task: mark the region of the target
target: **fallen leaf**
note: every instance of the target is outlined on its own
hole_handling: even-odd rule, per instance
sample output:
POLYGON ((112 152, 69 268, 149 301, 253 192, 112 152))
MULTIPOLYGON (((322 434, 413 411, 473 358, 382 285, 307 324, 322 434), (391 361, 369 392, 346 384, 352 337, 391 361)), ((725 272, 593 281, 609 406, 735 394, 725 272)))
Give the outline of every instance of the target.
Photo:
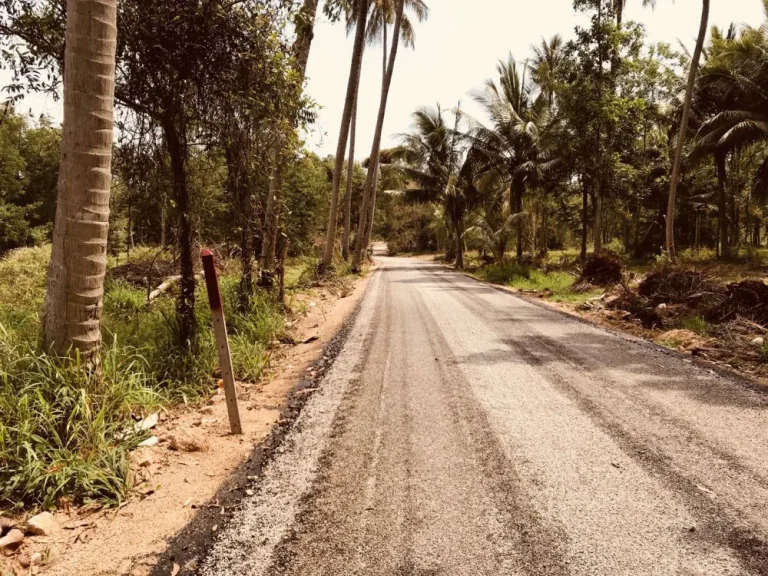
POLYGON ((171 576, 175 576, 179 573, 180 569, 181 569, 179 564, 174 562, 173 567, 171 572, 171 576))

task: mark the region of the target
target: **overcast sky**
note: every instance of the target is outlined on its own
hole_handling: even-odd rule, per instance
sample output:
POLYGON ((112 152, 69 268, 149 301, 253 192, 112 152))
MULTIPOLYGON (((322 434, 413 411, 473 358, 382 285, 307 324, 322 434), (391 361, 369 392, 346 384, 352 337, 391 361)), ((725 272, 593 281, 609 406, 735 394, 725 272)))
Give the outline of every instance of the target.
MULTIPOLYGON (((440 103, 448 110, 461 101, 463 109, 476 114, 469 92, 481 86, 484 79, 494 76, 497 61, 511 51, 518 60, 524 60, 530 53, 530 45, 558 33, 569 39, 576 25, 585 22, 584 17, 574 14, 571 0, 426 0, 430 9, 429 20, 416 26, 416 48, 399 50, 383 132, 385 147, 396 143, 397 134, 407 130, 411 122, 410 115, 419 106, 440 103)), ((308 66, 308 91, 320 106, 318 124, 307 137, 307 146, 322 156, 335 153, 351 57, 352 37, 348 38, 342 25, 332 25, 320 14, 308 66)), ((642 0, 627 0, 626 18, 644 23, 650 41, 683 42, 692 50, 699 24, 701 0, 657 0, 656 9, 642 8, 642 0)), ((382 55, 380 46, 366 50, 361 85, 358 124, 358 157, 368 156, 374 130, 380 95, 382 55)), ((726 28, 731 22, 759 25, 764 19, 762 0, 713 0, 709 22, 726 28)), ((31 109, 35 115, 44 112, 61 121, 61 103, 51 98, 31 95, 18 108, 24 111, 31 109)), ((8 77, 0 72, 0 83, 8 77)))

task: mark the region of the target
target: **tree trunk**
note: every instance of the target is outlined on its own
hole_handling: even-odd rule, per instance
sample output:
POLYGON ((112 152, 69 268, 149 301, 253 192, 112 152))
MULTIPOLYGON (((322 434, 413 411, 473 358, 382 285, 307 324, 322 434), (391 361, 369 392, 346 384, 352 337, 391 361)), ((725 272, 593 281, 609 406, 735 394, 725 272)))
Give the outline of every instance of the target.
POLYGON ((345 261, 349 260, 350 239, 351 229, 351 212, 353 185, 355 154, 356 124, 358 104, 356 95, 351 119, 349 141, 349 150, 346 191, 344 199, 344 227, 342 237, 342 255, 345 261))
POLYGON ((676 144, 668 200, 666 226, 666 247, 668 256, 671 260, 675 260, 674 226, 676 199, 676 193, 679 177, 683 150, 689 119, 692 98, 698 65, 706 35, 709 11, 709 0, 702 0, 702 11, 699 32, 691 61, 683 107, 681 123, 676 144))
POLYGON ((603 179, 600 177, 594 199, 594 214, 593 237, 593 251, 595 255, 602 251, 603 229, 602 222, 602 185, 603 179))
POLYGON ((717 198, 718 210, 718 229, 719 255, 726 258, 730 256, 730 248, 728 224, 726 187, 726 158, 725 154, 719 153, 715 157, 716 169, 718 184, 718 194, 717 198))
POLYGON ((163 124, 170 159, 174 196, 178 221, 178 237, 181 279, 177 306, 179 346, 189 348, 194 341, 196 334, 196 321, 194 312, 196 280, 194 275, 193 246, 195 238, 191 215, 191 204, 186 176, 188 149, 186 139, 186 128, 176 126, 174 119, 166 118, 163 124))
POLYGON ((588 217, 588 191, 586 183, 582 180, 582 226, 581 243, 580 258, 582 262, 585 262, 587 257, 587 249, 588 231, 587 227, 588 217))
POLYGON ((548 230, 548 207, 545 201, 542 207, 542 213, 540 233, 540 245, 539 252, 541 256, 546 256, 548 252, 548 241, 549 237, 548 230))
POLYGON ((460 221, 455 221, 454 225, 456 237, 456 268, 463 271, 464 265, 464 250, 462 233, 460 221))
MULTIPOLYGON (((367 224, 365 228, 366 232, 362 243, 365 251, 369 245, 372 233, 376 204, 376 200, 378 188, 379 171, 377 168, 374 178, 372 192, 372 198, 370 204, 370 209, 367 218, 367 224)), ((387 27, 385 22, 382 31, 382 87, 386 80, 387 70, 387 27)))
MULTIPOLYGON (((519 178, 513 178, 511 189, 511 193, 514 213, 519 215, 523 210, 523 191, 524 185, 519 178)), ((523 218, 519 216, 516 225, 516 255, 519 262, 523 255, 523 218)))
MULTIPOLYGON (((269 193, 265 205, 263 240, 260 253, 262 269, 270 270, 274 264, 280 213, 282 205, 282 195, 283 171, 285 167, 286 161, 282 142, 278 142, 274 155, 274 165, 271 176, 269 193)), ((294 68, 299 76, 299 82, 304 82, 307 64, 314 35, 314 29, 318 0, 304 0, 302 7, 296 17, 295 22, 296 37, 292 47, 294 58, 294 68)), ((297 126, 297 118, 293 117, 292 122, 293 126, 297 126)))
POLYGON ((379 157, 383 126, 388 98, 399 42, 401 25, 404 6, 404 0, 399 0, 398 3, 392 37, 389 60, 385 76, 383 80, 380 104, 370 158, 370 163, 363 194, 359 216, 358 228, 352 262, 352 270, 359 270, 362 252, 366 248, 363 244, 366 234, 366 218, 369 208, 369 203, 375 200, 374 182, 378 171, 379 157))
POLYGON ((331 266, 334 249, 338 214, 339 192, 347 141, 350 130, 351 118, 359 83, 365 39, 365 32, 368 8, 367 1, 361 0, 357 13, 355 37, 351 64, 338 142, 335 159, 329 216, 326 238, 321 266, 326 269, 331 266))
POLYGON ((64 84, 64 116, 61 145, 57 205, 43 316, 43 336, 46 349, 59 355, 77 351, 90 366, 98 367, 101 341, 100 324, 105 273, 111 175, 116 37, 116 0, 68 0, 67 15, 64 84))

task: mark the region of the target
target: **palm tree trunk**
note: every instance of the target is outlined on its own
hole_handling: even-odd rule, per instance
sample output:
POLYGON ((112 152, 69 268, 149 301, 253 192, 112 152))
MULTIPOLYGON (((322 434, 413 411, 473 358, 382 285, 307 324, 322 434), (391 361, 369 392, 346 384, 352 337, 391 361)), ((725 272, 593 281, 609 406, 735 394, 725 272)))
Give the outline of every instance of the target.
MULTIPOLYGON (((366 231, 363 240, 363 250, 366 250, 370 243, 374 221, 379 175, 379 171, 377 168, 374 178, 372 192, 372 198, 370 202, 370 208, 367 217, 366 231)), ((382 87, 386 79, 387 67, 387 26, 385 21, 382 30, 382 87)))
POLYGON ((387 103, 399 42, 401 25, 404 7, 404 0, 398 0, 393 32, 389 59, 382 87, 381 99, 370 157, 370 164, 367 176, 361 204, 355 247, 353 254, 352 269, 359 270, 363 250, 366 248, 363 243, 366 232, 366 217, 368 213, 370 202, 375 201, 375 194, 374 183, 378 169, 380 148, 387 103))
POLYGON ((676 146, 668 198, 666 226, 666 246, 668 257, 673 260, 675 259, 674 227, 676 196, 677 185, 680 175, 680 169, 685 138, 687 130, 693 92, 698 65, 704 42, 706 36, 709 10, 709 0, 702 0, 702 12, 698 37, 691 61, 683 108, 681 123, 676 146))
POLYGON ((356 94, 351 121, 349 139, 349 150, 346 191, 344 198, 344 225, 342 237, 342 255, 345 261, 349 260, 350 239, 351 229, 351 212, 353 185, 355 154, 356 126, 357 112, 358 107, 356 94))
POLYGON ((456 220, 454 224, 456 239, 456 268, 463 271, 464 265, 464 250, 462 233, 460 220, 456 220))
MULTIPOLYGON (((269 190, 265 205, 263 239, 261 254, 261 269, 271 270, 275 263, 277 238, 282 201, 282 195, 283 172, 286 164, 285 151, 281 140, 274 151, 274 165, 271 176, 269 190)), ((304 0, 302 7, 296 17, 296 37, 292 47, 292 51, 295 59, 293 68, 299 73, 299 82, 303 82, 305 77, 307 64, 314 35, 314 28, 318 0, 304 0)), ((295 128, 297 119, 293 117, 292 122, 295 128)))
MULTIPOLYGON (((514 213, 518 214, 523 211, 523 191, 524 185, 519 178, 513 178, 511 191, 514 213)), ((518 261, 523 257, 523 218, 518 217, 516 235, 516 253, 518 261)))
POLYGON ((327 231, 321 267, 326 268, 330 267, 333 258, 338 214, 339 194, 345 151, 350 128, 352 113, 355 103, 361 70, 368 9, 368 0, 358 0, 355 38, 345 101, 336 153, 331 196, 331 201, 327 231))
POLYGON ((60 355, 77 351, 93 368, 98 366, 101 341, 100 323, 105 272, 111 174, 116 40, 116 0, 68 0, 67 7, 64 82, 64 115, 56 213, 43 316, 43 336, 46 349, 60 355))
POLYGON ((582 220, 581 241, 580 260, 585 263, 587 256, 588 222, 588 188, 583 178, 581 179, 582 193, 582 220))
POLYGON ((718 186, 718 195, 717 199, 718 207, 718 236, 720 249, 718 254, 722 257, 730 257, 730 247, 728 225, 727 203, 726 190, 726 159, 725 154, 717 153, 715 157, 718 186))

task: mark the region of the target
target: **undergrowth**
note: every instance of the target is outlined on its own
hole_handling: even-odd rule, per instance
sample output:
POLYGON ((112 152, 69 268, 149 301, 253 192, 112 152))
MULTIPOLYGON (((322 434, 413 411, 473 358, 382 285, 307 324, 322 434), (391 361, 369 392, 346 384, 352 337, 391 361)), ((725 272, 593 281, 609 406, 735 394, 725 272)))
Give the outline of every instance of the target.
MULTIPOLYGON (((40 327, 39 315, 44 297, 45 277, 50 248, 19 249, 0 261, 0 507, 19 507, 29 504, 50 508, 64 501, 85 502, 92 499, 115 504, 124 498, 128 490, 128 454, 142 438, 124 432, 132 417, 138 419, 165 406, 181 402, 195 402, 216 389, 212 371, 218 364, 210 313, 202 282, 197 293, 196 310, 198 337, 191 349, 179 349, 173 290, 147 305, 146 291, 121 280, 106 281, 102 322, 103 347, 100 377, 87 370, 77 359, 54 358, 42 352, 39 345, 40 327)), ((233 367, 238 380, 256 381, 268 366, 268 343, 280 337, 284 324, 283 308, 271 295, 257 291, 248 310, 236 311, 238 275, 224 274, 220 279, 228 326, 233 367)))

